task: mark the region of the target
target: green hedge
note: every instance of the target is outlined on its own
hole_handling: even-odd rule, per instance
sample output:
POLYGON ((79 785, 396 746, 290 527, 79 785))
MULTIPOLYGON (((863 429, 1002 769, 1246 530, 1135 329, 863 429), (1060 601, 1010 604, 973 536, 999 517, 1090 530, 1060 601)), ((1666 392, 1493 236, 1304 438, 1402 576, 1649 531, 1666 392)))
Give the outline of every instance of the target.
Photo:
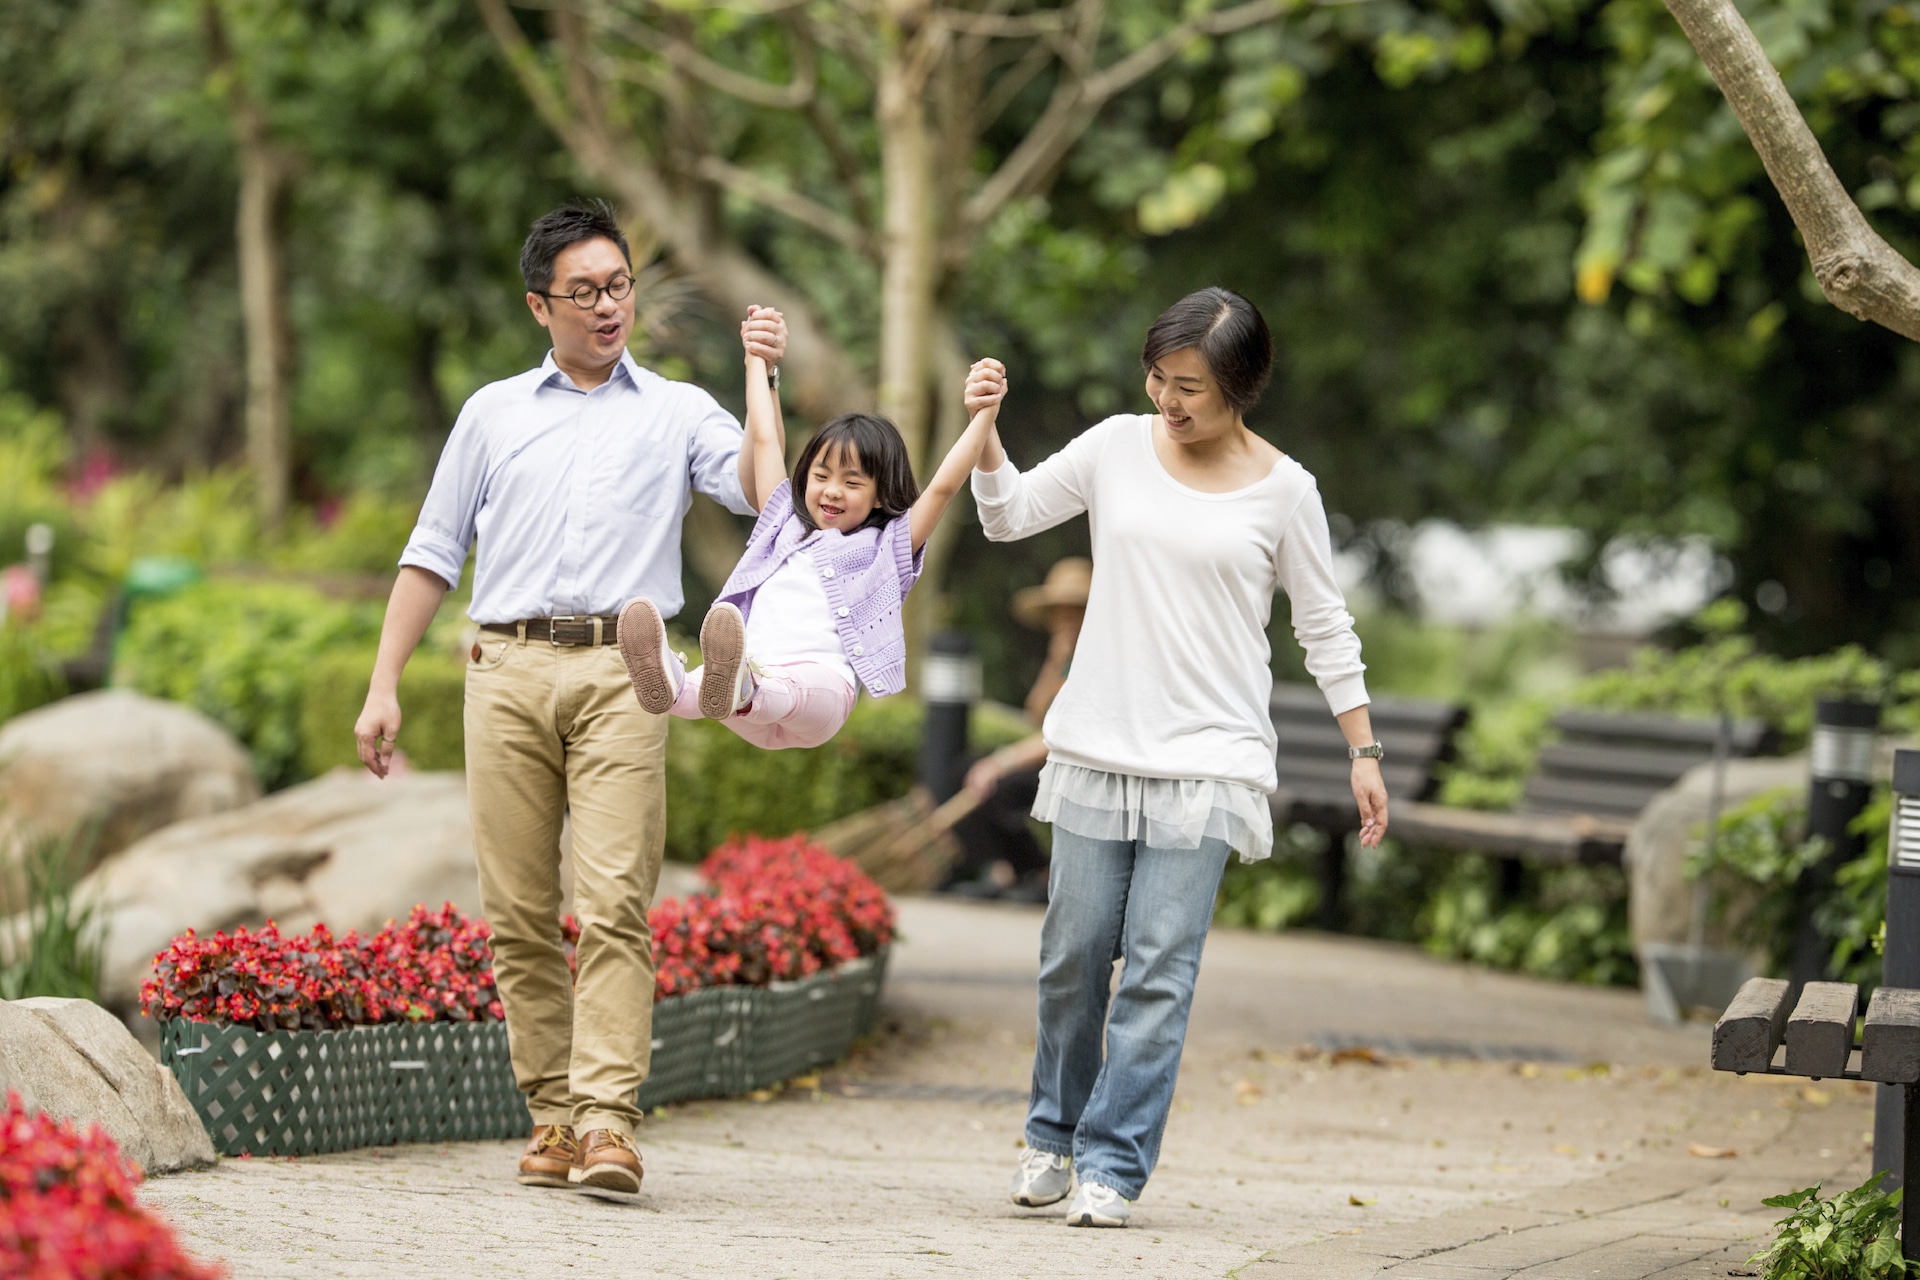
POLYGON ((194 585, 171 597, 139 604, 117 646, 113 683, 194 706, 229 729, 249 751, 263 787, 279 789, 303 777, 302 707, 312 673, 324 656, 345 648, 360 650, 376 637, 381 613, 377 605, 336 601, 304 587, 273 583, 211 581, 194 585))
MULTIPOLYGON (((463 770, 464 766, 464 736, 463 713, 465 665, 460 656, 440 646, 423 645, 408 663, 399 688, 403 719, 402 740, 409 763, 418 770, 463 770)), ((359 766, 353 731, 365 700, 376 651, 370 646, 325 654, 311 664, 301 706, 300 726, 301 762, 306 776, 317 776, 337 766, 359 766)))

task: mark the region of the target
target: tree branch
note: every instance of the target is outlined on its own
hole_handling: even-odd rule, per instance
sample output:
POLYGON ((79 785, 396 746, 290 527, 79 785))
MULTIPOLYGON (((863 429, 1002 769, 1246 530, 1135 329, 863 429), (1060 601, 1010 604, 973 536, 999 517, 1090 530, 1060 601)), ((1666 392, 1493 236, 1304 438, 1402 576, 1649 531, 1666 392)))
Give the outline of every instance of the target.
POLYGON ((1665 0, 1668 6, 1729 102, 1804 239, 1814 275, 1827 299, 1842 310, 1920 342, 1920 270, 1894 250, 1871 226, 1838 179, 1817 140, 1752 31, 1731 0, 1665 0))
POLYGON ((810 41, 794 41, 794 76, 787 85, 775 85, 729 67, 705 55, 689 41, 621 15, 609 14, 603 20, 629 42, 656 52, 683 73, 719 91, 755 105, 784 110, 798 109, 811 100, 817 88, 817 64, 810 41))
POLYGON ((856 253, 877 260, 878 252, 872 236, 863 228, 848 218, 805 195, 714 155, 704 155, 693 166, 697 175, 741 197, 817 231, 856 253))
MULTIPOLYGON (((1039 188, 1080 137, 1101 108, 1113 97, 1153 73, 1195 38, 1228 34, 1277 20, 1294 7, 1292 0, 1250 0, 1234 7, 1183 21, 1105 69, 1084 78, 1071 75, 1063 80, 1036 125, 967 203, 963 216, 967 228, 982 228, 1010 202, 1039 188)), ((1338 0, 1311 0, 1316 3, 1342 2, 1338 0)))

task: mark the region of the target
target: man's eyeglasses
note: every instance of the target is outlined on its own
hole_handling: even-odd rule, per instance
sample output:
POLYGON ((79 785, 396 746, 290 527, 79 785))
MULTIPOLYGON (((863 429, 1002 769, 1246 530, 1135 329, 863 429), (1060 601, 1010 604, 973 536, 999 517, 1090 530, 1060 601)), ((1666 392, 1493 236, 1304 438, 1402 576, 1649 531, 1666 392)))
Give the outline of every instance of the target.
POLYGON ((625 299, 632 291, 635 283, 633 277, 622 274, 601 287, 583 283, 567 294, 544 293, 540 295, 552 299, 567 297, 580 309, 589 310, 596 308, 602 294, 617 302, 625 299))

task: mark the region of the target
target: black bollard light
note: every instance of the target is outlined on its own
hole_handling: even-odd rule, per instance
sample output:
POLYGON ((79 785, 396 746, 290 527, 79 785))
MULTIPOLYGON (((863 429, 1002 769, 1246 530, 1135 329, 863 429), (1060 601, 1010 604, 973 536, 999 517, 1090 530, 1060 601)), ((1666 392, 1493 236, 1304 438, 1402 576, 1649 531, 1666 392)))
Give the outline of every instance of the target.
MULTIPOLYGON (((1893 776, 1893 809, 1889 833, 1889 866, 1882 982, 1883 986, 1920 989, 1920 750, 1903 749, 1896 752, 1893 776)), ((1908 1186, 1920 1179, 1920 1137, 1913 1131, 1920 1122, 1920 1089, 1913 1085, 1877 1085, 1874 1136, 1874 1170, 1888 1175, 1884 1189, 1908 1186)), ((1913 1217, 1909 1198, 1903 1197, 1903 1246, 1908 1260, 1920 1259, 1920 1223, 1913 1217)))
POLYGON ((926 713, 918 762, 918 780, 937 803, 947 800, 959 790, 968 747, 968 725, 972 706, 981 694, 981 672, 970 635, 951 631, 934 634, 921 664, 920 689, 926 713))
MULTIPOLYGON (((1812 904, 1825 897, 1839 866, 1859 856, 1865 845, 1865 837, 1849 829, 1870 799, 1874 750, 1880 719, 1879 704, 1841 699, 1818 699, 1817 704, 1811 744, 1807 834, 1825 838, 1829 851, 1820 863, 1808 870, 1799 895, 1801 902, 1812 904)), ((1790 976, 1796 990, 1809 981, 1829 980, 1830 949, 1816 929, 1810 908, 1798 921, 1790 976)))

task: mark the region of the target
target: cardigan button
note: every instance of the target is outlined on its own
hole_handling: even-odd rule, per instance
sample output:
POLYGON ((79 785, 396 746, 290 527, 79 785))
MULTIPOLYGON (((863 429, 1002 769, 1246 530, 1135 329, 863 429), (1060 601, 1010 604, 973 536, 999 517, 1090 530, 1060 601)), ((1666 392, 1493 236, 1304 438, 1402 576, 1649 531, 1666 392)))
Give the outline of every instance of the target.
POLYGON ((864 656, 866 651, 864 645, 856 644, 851 651, 855 657, 864 656))
POLYGON ((834 574, 833 566, 829 565, 821 568, 821 576, 827 578, 832 578, 834 574))
POLYGON ((850 615, 850 610, 846 607, 840 607, 837 611, 837 617, 845 618, 850 615))

